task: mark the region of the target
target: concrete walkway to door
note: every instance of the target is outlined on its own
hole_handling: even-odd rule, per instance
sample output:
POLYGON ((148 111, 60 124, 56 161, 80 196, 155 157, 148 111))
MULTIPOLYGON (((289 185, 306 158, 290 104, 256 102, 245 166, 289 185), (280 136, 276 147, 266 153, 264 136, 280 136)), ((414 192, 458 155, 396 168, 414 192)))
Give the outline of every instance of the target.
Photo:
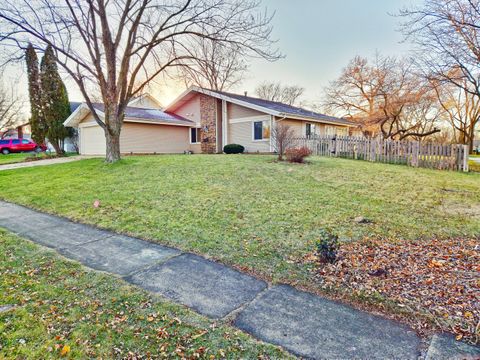
POLYGON ((34 211, 24 207, 0 201, 0 226, 42 245, 55 249, 66 257, 76 260, 88 267, 120 276, 126 281, 175 302, 185 305, 210 318, 229 320, 235 326, 266 342, 281 346, 293 354, 306 358, 322 359, 343 358, 378 359, 443 359, 480 358, 480 349, 456 342, 450 336, 438 335, 429 340, 422 352, 422 342, 415 332, 403 325, 284 285, 273 285, 202 257, 171 248, 72 222, 68 220, 34 211))

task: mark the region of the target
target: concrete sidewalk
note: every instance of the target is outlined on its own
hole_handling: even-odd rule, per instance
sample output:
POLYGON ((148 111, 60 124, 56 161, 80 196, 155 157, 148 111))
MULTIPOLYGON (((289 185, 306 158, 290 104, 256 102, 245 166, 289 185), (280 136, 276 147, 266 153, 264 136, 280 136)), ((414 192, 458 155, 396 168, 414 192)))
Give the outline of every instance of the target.
POLYGON ((67 163, 84 159, 89 158, 88 156, 77 155, 79 156, 74 156, 57 158, 41 160, 25 162, 6 164, 0 165, 0 171, 24 168, 43 166, 58 164, 67 163))
POLYGON ((421 352, 422 342, 415 332, 403 325, 284 285, 273 285, 199 256, 156 244, 71 222, 65 219, 37 212, 24 207, 0 201, 0 226, 42 245, 53 248, 68 258, 74 259, 91 268, 114 274, 137 286, 189 307, 210 318, 231 321, 233 325, 264 341, 281 346, 295 355, 307 358, 323 359, 327 358, 410 359, 426 358, 431 359, 480 358, 480 349, 453 341, 452 337, 440 335, 430 340, 427 351, 421 352))

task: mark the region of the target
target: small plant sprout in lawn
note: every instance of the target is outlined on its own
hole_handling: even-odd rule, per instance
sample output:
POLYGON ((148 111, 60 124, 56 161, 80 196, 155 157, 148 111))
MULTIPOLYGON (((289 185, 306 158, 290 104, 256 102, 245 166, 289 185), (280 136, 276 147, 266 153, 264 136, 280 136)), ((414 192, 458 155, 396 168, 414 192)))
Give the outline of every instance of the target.
POLYGON ((334 234, 328 230, 324 229, 321 230, 319 239, 316 242, 316 251, 322 262, 329 263, 335 263, 337 259, 337 254, 339 246, 338 236, 334 234))

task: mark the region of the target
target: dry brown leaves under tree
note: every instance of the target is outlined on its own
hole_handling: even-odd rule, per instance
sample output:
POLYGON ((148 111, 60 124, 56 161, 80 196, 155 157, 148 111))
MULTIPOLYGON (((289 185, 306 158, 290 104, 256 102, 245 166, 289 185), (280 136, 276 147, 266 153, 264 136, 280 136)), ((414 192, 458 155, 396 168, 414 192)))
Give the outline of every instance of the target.
POLYGON ((315 254, 308 255, 304 261, 315 263, 315 274, 325 287, 346 288, 356 295, 380 297, 395 302, 399 306, 417 313, 430 314, 439 328, 455 333, 458 340, 462 339, 474 343, 480 343, 480 239, 471 239, 421 240, 414 242, 402 242, 394 243, 383 240, 369 240, 341 245, 338 255, 338 261, 334 264, 323 264, 315 254))

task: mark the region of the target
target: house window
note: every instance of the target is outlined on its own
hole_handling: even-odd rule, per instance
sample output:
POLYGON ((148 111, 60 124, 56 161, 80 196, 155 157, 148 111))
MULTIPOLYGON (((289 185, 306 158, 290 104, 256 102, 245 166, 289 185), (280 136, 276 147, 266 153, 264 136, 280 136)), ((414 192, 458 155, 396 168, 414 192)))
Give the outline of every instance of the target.
POLYGON ((269 119, 264 121, 257 121, 253 122, 253 124, 254 140, 257 141, 266 140, 270 138, 270 123, 269 119))
POLYGON ((201 128, 191 128, 190 131, 190 143, 192 144, 196 144, 200 143, 201 139, 201 128))
POLYGON ((310 123, 306 123, 306 136, 309 137, 315 136, 317 133, 316 128, 316 124, 310 123))

